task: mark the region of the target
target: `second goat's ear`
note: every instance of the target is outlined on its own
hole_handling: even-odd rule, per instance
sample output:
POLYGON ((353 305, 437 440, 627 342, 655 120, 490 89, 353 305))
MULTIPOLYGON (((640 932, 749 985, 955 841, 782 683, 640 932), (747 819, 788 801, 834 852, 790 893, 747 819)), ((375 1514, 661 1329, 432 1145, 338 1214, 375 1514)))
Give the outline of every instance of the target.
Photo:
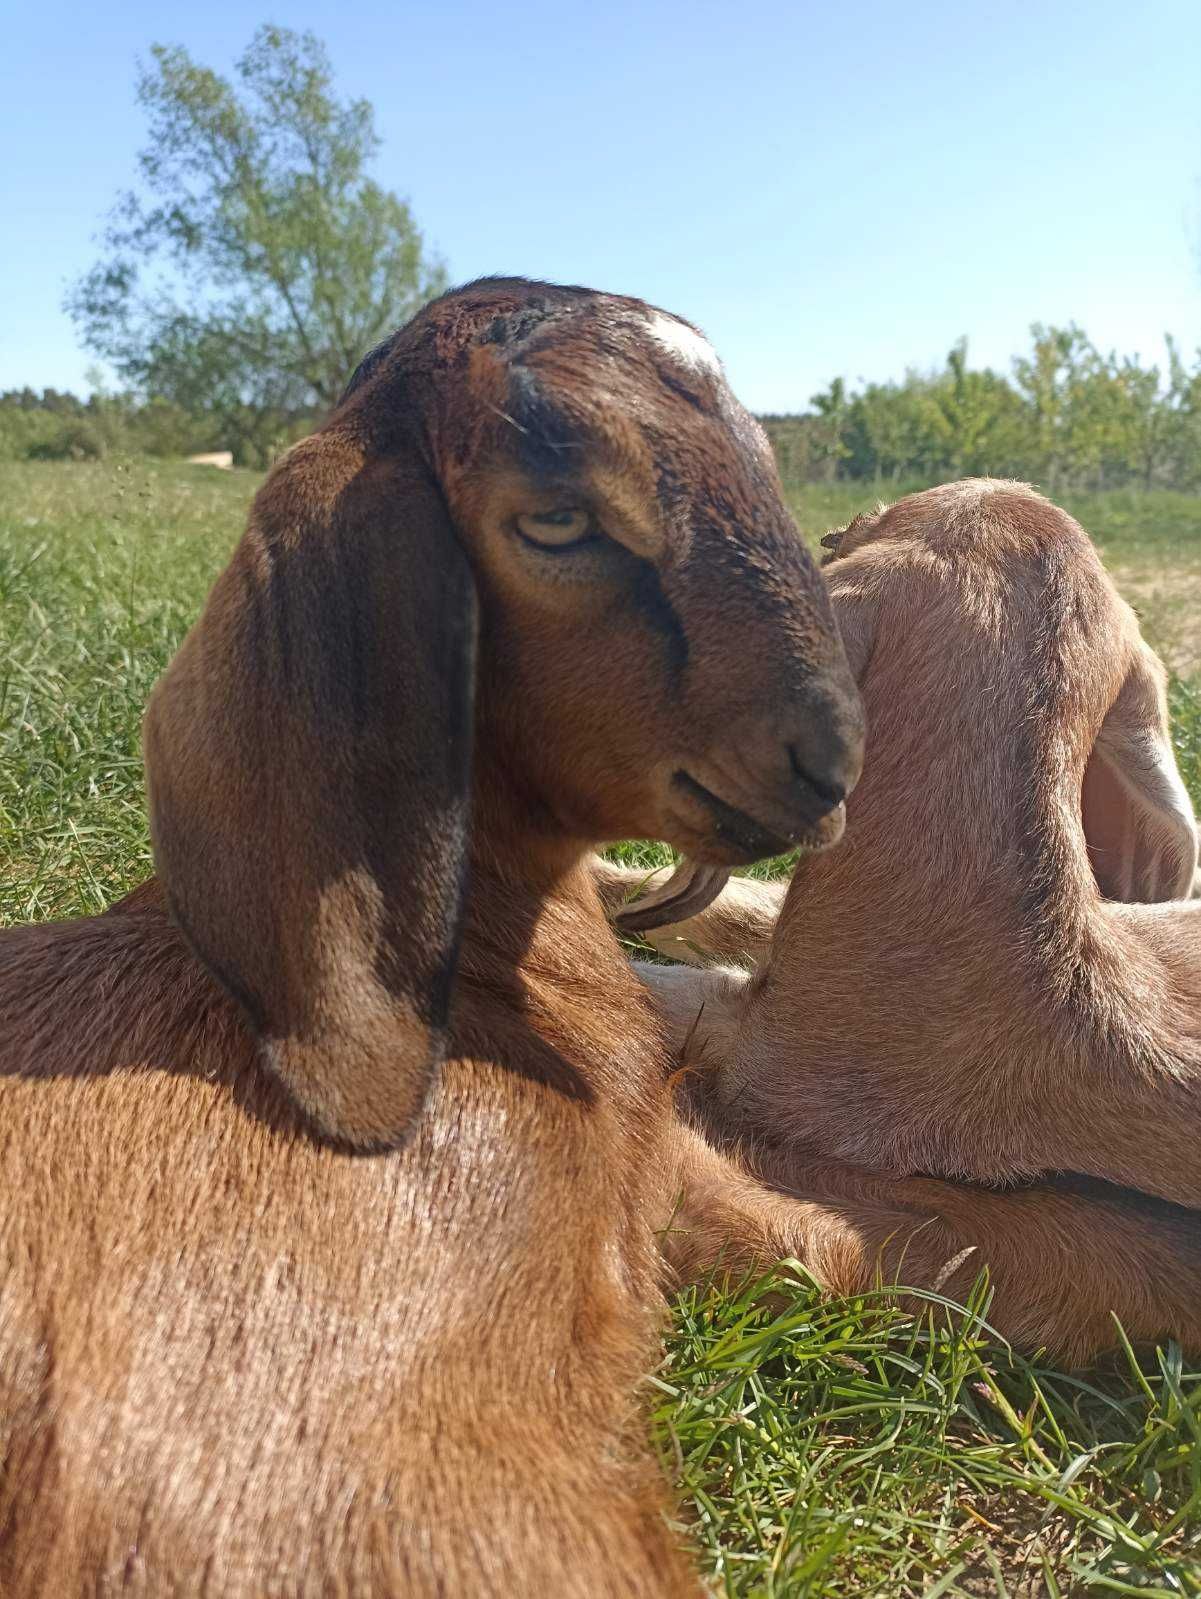
POLYGON ((1086 768, 1082 789, 1082 818, 1092 868, 1103 895, 1114 900, 1150 903, 1186 897, 1192 892, 1198 857, 1198 838, 1192 805, 1178 770, 1170 737, 1164 670, 1152 652, 1140 641, 1123 685, 1100 730, 1086 768))
POLYGON ((878 602, 859 575, 842 579, 836 570, 827 574, 833 610, 851 672, 857 684, 862 684, 874 643, 878 602))
POLYGON ((246 535, 149 704, 145 740, 155 857, 172 912, 201 960, 242 1005, 260 1041, 265 1061, 318 1129, 359 1149, 400 1143, 418 1116, 441 1057, 460 929, 467 852, 476 624, 475 586, 437 485, 417 457, 373 456, 336 424, 291 450, 259 494, 246 535))

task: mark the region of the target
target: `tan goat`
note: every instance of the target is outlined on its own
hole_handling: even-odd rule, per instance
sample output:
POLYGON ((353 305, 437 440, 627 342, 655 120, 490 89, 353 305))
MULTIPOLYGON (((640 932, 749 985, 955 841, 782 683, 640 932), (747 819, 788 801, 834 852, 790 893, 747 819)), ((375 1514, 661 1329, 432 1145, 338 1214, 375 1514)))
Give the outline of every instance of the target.
MULTIPOLYGON (((1077 523, 1023 485, 975 480, 921 493, 851 524, 826 570, 837 617, 866 705, 870 734, 866 771, 851 803, 847 841, 830 857, 803 857, 789 887, 740 883, 705 911, 653 935, 660 949, 758 960, 757 973, 647 971, 681 1038, 704 1006, 696 1044, 710 1059, 725 1117, 755 1135, 885 1172, 938 1174, 1000 1184, 1053 1172, 1081 1173, 1189 1207, 1201 1207, 1201 903, 1188 901, 1197 861, 1196 823, 1170 747, 1163 672, 1077 523)), ((723 875, 697 866, 660 894, 663 906, 702 902, 723 875)), ((636 908, 644 926, 658 915, 652 902, 636 908)), ((1201 1231, 1201 1215, 1172 1224, 1201 1231)))
MULTIPOLYGON (((881 1197, 878 1182, 829 1210, 762 1187, 674 1116, 654 1011, 609 930, 586 863, 589 843, 623 833, 657 834, 721 863, 836 836, 859 761, 859 708, 819 579, 786 517, 766 441, 730 396, 713 355, 689 326, 632 300, 498 279, 443 297, 365 363, 330 423, 278 465, 256 501, 247 534, 151 703, 145 737, 160 877, 103 916, 0 936, 0 1591, 9 1599, 46 1595, 636 1596, 699 1591, 662 1513, 666 1494, 636 1416, 636 1385, 655 1359, 662 1304, 657 1236, 681 1272, 805 1251, 835 1286, 864 1287, 904 1262, 911 1281, 933 1283, 966 1247, 997 1260, 999 1311, 1024 1303, 996 1218, 1008 1201, 928 1182, 881 1197)), ((1181 1290, 1201 1301, 1201 1269, 1179 1259, 1181 1290)), ((1142 1258, 1125 1285, 1137 1321, 1142 1258)))

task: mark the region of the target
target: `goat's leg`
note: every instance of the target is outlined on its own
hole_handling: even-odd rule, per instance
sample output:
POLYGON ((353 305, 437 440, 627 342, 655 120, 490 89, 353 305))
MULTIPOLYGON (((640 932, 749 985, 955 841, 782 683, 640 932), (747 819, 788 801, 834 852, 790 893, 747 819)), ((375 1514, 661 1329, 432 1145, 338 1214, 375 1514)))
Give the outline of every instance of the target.
POLYGON ((832 1051, 783 1045, 758 1025, 755 994, 748 983, 737 992, 729 972, 719 969, 694 975, 716 981, 688 990, 656 975, 647 982, 680 1062, 710 1077, 731 1130, 784 1147, 813 1150, 893 1180, 922 1175, 1001 1186, 1066 1172, 1080 1174, 1201 1212, 1201 1078, 1184 1063, 1179 1072, 1151 1058, 1145 1069, 1063 1053, 996 1028, 1003 1058, 957 1070, 954 1057, 938 1072, 900 1067, 887 1057, 831 1064, 832 1051), (698 1018, 691 1038, 684 1027, 689 1011, 698 1018))
MULTIPOLYGON (((908 1090, 892 1078, 890 1103, 873 1109, 884 1158, 869 1154, 862 1164, 992 1180, 1059 1172, 1080 1173, 1201 1211, 1201 904, 1194 902, 1158 907, 1106 902, 1103 950, 1110 968, 1097 970, 1094 992, 1078 1014, 1066 1005, 1012 1018, 1007 1031, 998 1026, 987 1069, 960 1073, 951 1068, 941 1085, 928 1074, 908 1090)), ((823 1140, 822 1147, 860 1164, 848 1148, 823 1140)), ((739 1038, 738 1053, 745 1055, 754 1024, 739 1038)))
POLYGON ((693 1281, 717 1271, 740 1274, 768 1267, 784 1257, 798 1258, 831 1293, 851 1294, 898 1282, 913 1290, 965 1297, 986 1267, 993 1293, 987 1320, 999 1333, 1027 1350, 1044 1347, 1061 1359, 1082 1362, 1117 1343, 1114 1315, 1135 1343, 1172 1335, 1191 1348, 1201 1348, 1201 1219, 1173 1209, 1127 1202, 1112 1191, 1096 1197, 1045 1186, 1002 1193, 925 1179, 893 1180, 833 1162, 788 1163, 788 1188, 759 1180, 683 1124, 674 1138, 677 1208, 663 1233, 663 1250, 678 1283, 693 1281))
MULTIPOLYGON (((674 960, 696 966, 724 960, 757 965, 768 951, 788 886, 787 881, 764 881, 730 876, 715 898, 694 914, 683 915, 657 926, 633 928, 658 952, 674 960)), ((652 872, 618 865, 598 857, 593 865, 594 877, 607 912, 620 926, 623 911, 638 892, 646 887, 651 901, 670 894, 687 867, 687 863, 672 873, 665 867, 652 872)), ((664 909, 671 914, 669 899, 664 909)))

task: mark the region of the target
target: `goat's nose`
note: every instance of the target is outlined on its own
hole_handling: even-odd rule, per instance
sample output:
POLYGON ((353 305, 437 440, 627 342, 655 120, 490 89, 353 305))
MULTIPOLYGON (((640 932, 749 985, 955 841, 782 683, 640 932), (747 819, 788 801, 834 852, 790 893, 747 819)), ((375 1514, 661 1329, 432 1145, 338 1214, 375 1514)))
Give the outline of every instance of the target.
POLYGON ((829 811, 842 803, 857 783, 863 767, 864 725, 861 703, 857 694, 810 700, 787 733, 785 747, 786 779, 802 812, 829 811))
POLYGON ((832 775, 818 775, 802 758, 796 744, 788 744, 787 751, 791 771, 794 777, 814 792, 832 808, 845 800, 848 790, 846 779, 836 773, 832 775))

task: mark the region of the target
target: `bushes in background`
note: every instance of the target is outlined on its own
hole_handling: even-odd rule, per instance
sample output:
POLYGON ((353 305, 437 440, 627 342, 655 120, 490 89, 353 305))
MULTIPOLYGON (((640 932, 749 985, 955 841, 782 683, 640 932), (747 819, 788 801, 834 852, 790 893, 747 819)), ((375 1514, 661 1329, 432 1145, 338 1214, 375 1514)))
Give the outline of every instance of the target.
POLYGON ((955 346, 940 372, 907 374, 902 382, 867 384, 852 393, 840 378, 812 399, 810 412, 764 418, 786 480, 797 482, 845 479, 937 482, 968 475, 1010 476, 1035 481, 1053 494, 1066 488, 1161 487, 1189 490, 1201 487, 1201 351, 1189 368, 1169 338, 1165 367, 1141 365, 1136 359, 1102 354, 1077 327, 1051 328, 1034 325, 1030 354, 1014 359, 1011 376, 968 368, 966 342, 955 346))
MULTIPOLYGON (((1033 326, 1030 353, 1014 359, 1010 375, 968 367, 966 342, 956 346, 939 372, 911 372, 900 382, 866 384, 853 391, 837 378, 802 413, 764 417, 785 480, 795 484, 841 480, 935 482, 978 473, 1027 479, 1054 493, 1067 489, 1152 488, 1201 490, 1201 351, 1189 367, 1170 339, 1163 367, 1100 352, 1079 329, 1033 326)), ((0 393, 0 459, 94 459, 111 451, 171 457, 229 448, 240 465, 263 466, 320 421, 317 412, 256 407, 240 395, 228 395, 221 409, 195 414, 168 400, 98 392, 85 400, 53 390, 0 393)))

